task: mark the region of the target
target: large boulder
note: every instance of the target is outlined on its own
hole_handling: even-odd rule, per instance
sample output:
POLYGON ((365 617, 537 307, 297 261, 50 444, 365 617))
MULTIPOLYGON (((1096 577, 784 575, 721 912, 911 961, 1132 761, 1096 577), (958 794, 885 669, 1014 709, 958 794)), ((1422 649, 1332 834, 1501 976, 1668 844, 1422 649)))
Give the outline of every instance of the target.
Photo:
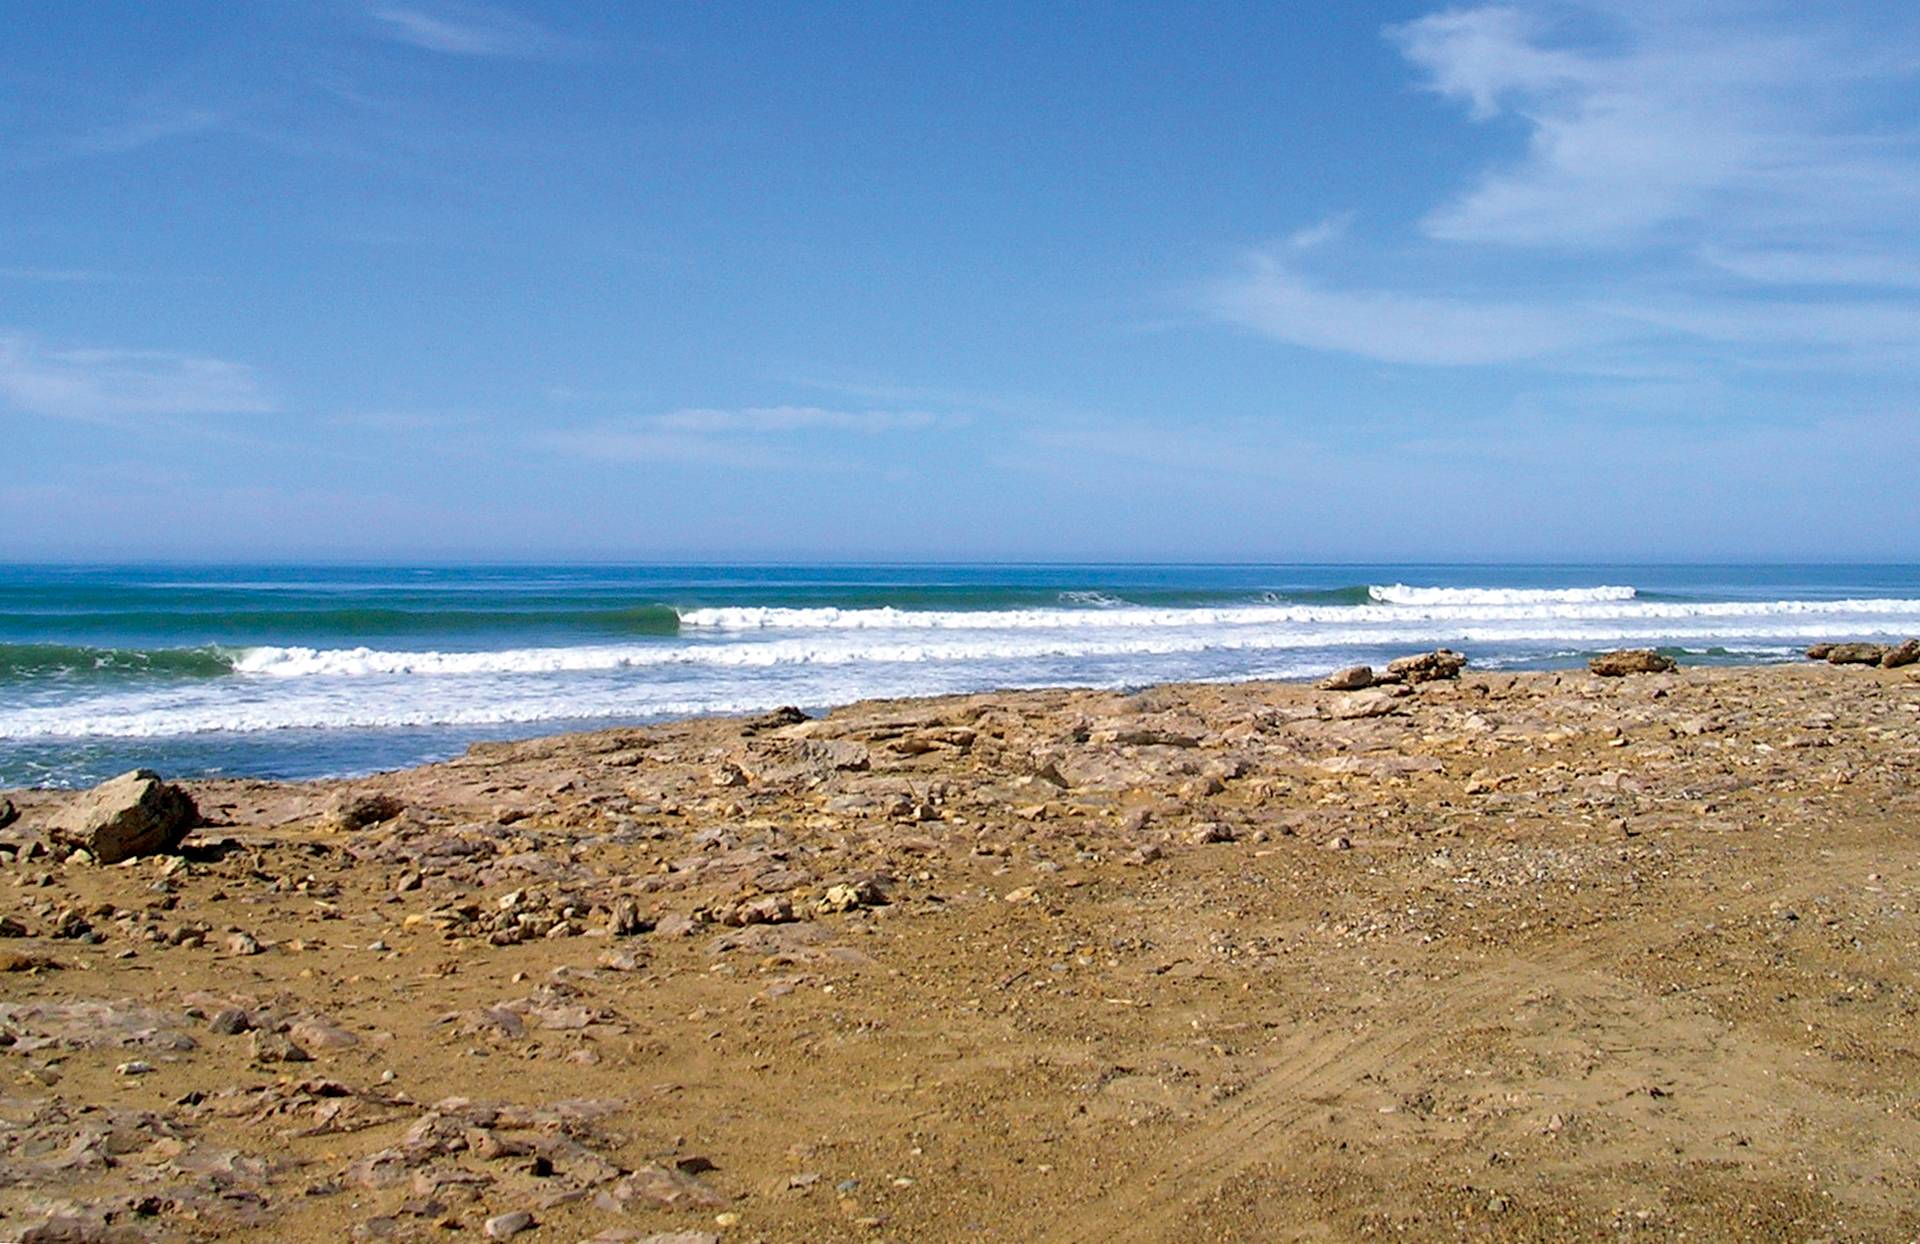
POLYGON ((1849 664, 1870 665, 1879 665, 1887 650, 1883 645, 1868 643, 1842 643, 1829 646, 1825 658, 1829 663, 1837 665, 1849 664))
POLYGON ((113 864, 129 858, 173 851, 201 819, 192 798, 179 787, 165 782, 154 772, 138 769, 109 780, 71 800, 48 824, 54 839, 87 849, 100 864, 113 864))
POLYGON ((1881 667, 1891 669, 1920 663, 1920 639, 1910 638, 1901 644, 1886 650, 1880 661, 1881 667))
POLYGON ((18 811, 9 799, 0 798, 0 829, 6 828, 19 818, 18 811))
POLYGON ((1674 660, 1652 649, 1613 650, 1590 659, 1589 668, 1593 674, 1603 677, 1619 677, 1632 674, 1673 672, 1677 667, 1674 660))
POLYGON ((1336 672, 1321 681, 1318 686, 1323 689, 1339 691, 1351 691, 1365 689, 1374 683, 1374 673, 1371 667, 1363 664, 1349 667, 1336 672))
POLYGON ((1428 652, 1399 658, 1389 662, 1388 672, 1409 684, 1457 678, 1467 663, 1467 657, 1444 647, 1428 652))

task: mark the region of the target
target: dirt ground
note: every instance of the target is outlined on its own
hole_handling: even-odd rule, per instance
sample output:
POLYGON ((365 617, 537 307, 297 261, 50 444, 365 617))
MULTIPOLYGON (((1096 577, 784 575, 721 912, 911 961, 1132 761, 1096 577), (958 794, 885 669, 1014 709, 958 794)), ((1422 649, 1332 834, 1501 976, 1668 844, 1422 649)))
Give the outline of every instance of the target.
POLYGON ((1920 1235, 1920 673, 1807 665, 1597 679, 1585 673, 1492 675, 1347 694, 1281 684, 1016 693, 854 705, 815 722, 774 715, 484 746, 445 764, 343 784, 187 783, 207 819, 182 853, 107 867, 72 859, 44 828, 66 795, 11 791, 22 815, 0 842, 0 1007, 0 1239, 459 1239, 720 1241, 1911 1240, 1920 1235))

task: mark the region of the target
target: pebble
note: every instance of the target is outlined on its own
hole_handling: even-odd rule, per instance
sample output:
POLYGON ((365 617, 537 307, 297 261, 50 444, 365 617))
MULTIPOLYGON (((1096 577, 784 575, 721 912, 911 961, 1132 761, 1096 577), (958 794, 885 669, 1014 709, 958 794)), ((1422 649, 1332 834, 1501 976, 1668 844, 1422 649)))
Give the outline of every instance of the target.
POLYGON ((536 1225, 534 1217, 530 1211, 518 1210, 488 1218, 485 1222, 483 1229, 486 1236, 493 1239, 506 1239, 530 1229, 536 1225))

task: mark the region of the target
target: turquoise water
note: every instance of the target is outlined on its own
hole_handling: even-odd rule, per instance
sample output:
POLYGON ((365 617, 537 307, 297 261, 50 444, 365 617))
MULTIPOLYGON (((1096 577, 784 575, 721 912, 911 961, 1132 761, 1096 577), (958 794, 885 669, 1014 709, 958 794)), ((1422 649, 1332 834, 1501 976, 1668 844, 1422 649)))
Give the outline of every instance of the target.
POLYGON ((1442 643, 1464 651, 1479 668, 1573 665, 1597 650, 1628 645, 1665 647, 1686 661, 1788 660, 1815 638, 1887 639, 1920 633, 1920 566, 993 565, 989 566, 470 566, 458 567, 118 566, 0 567, 0 785, 85 783, 138 764, 180 775, 318 776, 390 768, 452 755, 474 740, 792 703, 818 709, 858 698, 1039 685, 1127 686, 1174 679, 1301 678, 1442 643))

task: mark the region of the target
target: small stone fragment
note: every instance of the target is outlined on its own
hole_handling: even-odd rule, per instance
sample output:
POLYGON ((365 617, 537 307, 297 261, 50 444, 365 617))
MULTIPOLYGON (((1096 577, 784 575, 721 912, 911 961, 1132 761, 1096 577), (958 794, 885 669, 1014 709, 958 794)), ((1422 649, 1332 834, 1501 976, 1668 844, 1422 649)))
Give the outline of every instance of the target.
POLYGON ((483 1230, 486 1237, 493 1239, 506 1239, 532 1228, 535 1224, 534 1216, 530 1212, 523 1210, 517 1210, 485 1219, 483 1230))

